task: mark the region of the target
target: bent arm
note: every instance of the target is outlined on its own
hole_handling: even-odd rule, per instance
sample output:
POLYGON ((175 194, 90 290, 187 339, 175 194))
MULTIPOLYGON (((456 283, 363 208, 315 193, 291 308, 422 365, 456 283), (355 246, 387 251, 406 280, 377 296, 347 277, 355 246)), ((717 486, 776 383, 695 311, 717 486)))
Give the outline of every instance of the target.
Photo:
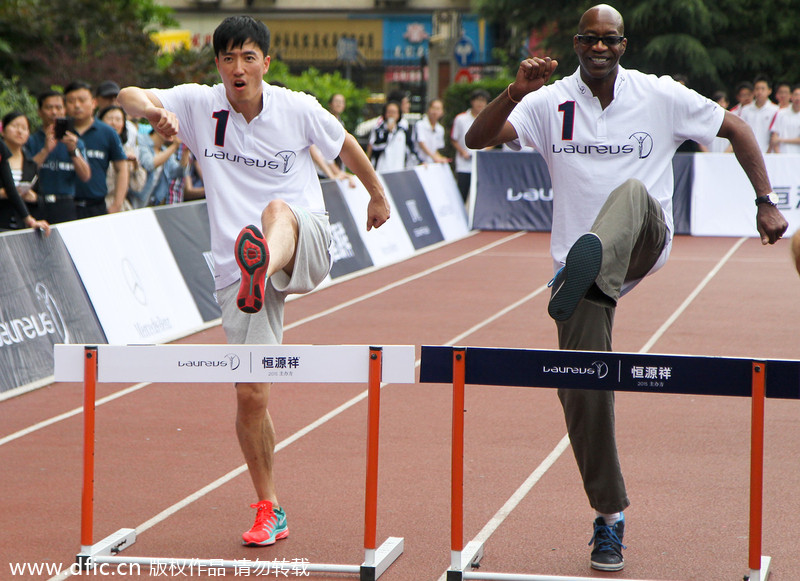
MULTIPOLYGON (((727 138, 740 165, 744 171, 758 196, 766 195, 772 190, 765 165, 763 156, 750 126, 739 117, 729 112, 725 112, 723 122, 718 133, 719 137, 727 138)), ((760 204, 757 211, 757 226, 763 244, 774 244, 786 231, 788 224, 778 208, 769 204, 760 204)))
POLYGON ((370 200, 368 208, 368 217, 367 230, 381 225, 389 219, 390 209, 382 184, 370 161, 357 141, 350 133, 347 133, 340 154, 342 161, 346 167, 355 174, 365 187, 370 196, 370 200))
POLYGON ((146 118, 157 132, 166 138, 171 138, 177 134, 179 127, 177 118, 173 113, 166 110, 161 102, 152 91, 147 90, 137 87, 126 87, 120 91, 118 98, 119 102, 130 118, 146 118))

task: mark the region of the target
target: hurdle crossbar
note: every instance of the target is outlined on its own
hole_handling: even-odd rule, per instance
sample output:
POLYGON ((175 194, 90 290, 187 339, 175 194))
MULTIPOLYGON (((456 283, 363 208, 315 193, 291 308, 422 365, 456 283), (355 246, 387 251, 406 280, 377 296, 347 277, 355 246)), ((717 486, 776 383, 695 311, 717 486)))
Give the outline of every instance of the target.
POLYGON ((402 553, 405 545, 403 537, 389 537, 377 547, 378 457, 381 383, 414 383, 414 346, 329 346, 283 345, 260 346, 244 345, 150 345, 146 346, 86 345, 55 345, 55 377, 57 381, 82 381, 84 385, 83 478, 81 509, 81 550, 75 558, 87 570, 104 563, 124 563, 155 566, 190 566, 257 570, 261 572, 270 567, 273 574, 324 572, 358 574, 361 581, 375 581, 402 553), (289 562, 118 556, 136 541, 136 529, 124 528, 93 544, 95 407, 96 384, 103 381, 218 382, 345 382, 368 382, 368 417, 365 497, 364 562, 359 565, 313 563, 297 560, 289 562))
POLYGON ((577 578, 475 571, 484 555, 483 543, 472 541, 464 546, 463 525, 464 401, 466 384, 502 386, 568 388, 706 395, 748 396, 752 399, 751 425, 750 496, 748 564, 749 572, 744 581, 766 581, 772 558, 762 555, 763 468, 765 396, 800 400, 800 361, 755 361, 751 359, 600 352, 422 346, 420 383, 453 383, 451 497, 451 557, 446 581, 469 579, 533 581, 556 581, 577 578), (725 393, 711 392, 709 385, 725 385, 725 393), (769 383, 766 372, 768 362, 771 370, 769 383))

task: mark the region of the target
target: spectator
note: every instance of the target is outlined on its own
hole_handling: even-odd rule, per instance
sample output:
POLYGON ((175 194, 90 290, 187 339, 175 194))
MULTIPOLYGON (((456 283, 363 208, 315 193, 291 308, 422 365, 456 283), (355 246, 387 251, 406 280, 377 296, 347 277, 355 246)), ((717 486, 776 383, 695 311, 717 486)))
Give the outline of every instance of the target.
POLYGON ((184 151, 181 157, 181 164, 184 169, 184 175, 183 200, 193 200, 205 198, 205 190, 202 175, 201 167, 190 150, 183 145, 184 151))
POLYGON ((123 149, 119 135, 108 125, 94 118, 95 101, 89 85, 81 81, 74 81, 65 88, 64 93, 67 113, 73 120, 75 128, 85 145, 87 160, 91 169, 91 176, 88 182, 80 182, 76 185, 75 200, 76 210, 78 218, 96 216, 120 211, 128 191, 129 181, 127 157, 123 149), (109 192, 106 183, 108 168, 112 163, 117 169, 116 181, 113 193, 114 201, 110 206, 106 207, 106 196, 109 192))
POLYGON ((340 123, 344 124, 342 117, 343 114, 346 109, 346 100, 344 95, 340 93, 335 93, 328 99, 328 109, 340 123))
POLYGON ((426 115, 419 121, 415 124, 414 133, 414 137, 416 144, 417 156, 422 163, 436 163, 449 162, 449 159, 440 154, 440 150, 445 147, 445 131, 440 121, 444 114, 443 103, 440 99, 434 99, 429 103, 426 115))
MULTIPOLYGON (((120 91, 119 86, 115 81, 107 80, 100 83, 95 90, 96 107, 98 112, 112 105, 119 105, 118 100, 118 95, 120 91)), ((136 123, 126 117, 127 138, 122 144, 126 147, 126 151, 136 150, 137 146, 138 128, 136 123)), ((99 112, 97 117, 100 118, 99 112)))
POLYGON ((778 111, 771 129, 771 145, 773 153, 800 153, 800 84, 793 86, 791 93, 791 106, 778 111))
POLYGON ((389 101, 384 105, 381 117, 376 126, 371 132, 367 152, 377 172, 400 170, 405 168, 410 153, 413 148, 410 131, 407 124, 404 124, 399 102, 389 101))
POLYGON ((11 153, 3 140, 0 140, 0 186, 6 194, 6 200, 0 200, 0 231, 10 226, 13 212, 17 213, 19 220, 14 219, 15 223, 43 231, 46 235, 50 235, 50 225, 45 220, 38 220, 31 215, 16 188, 9 163, 11 153))
POLYGON ((752 104, 754 88, 753 84, 748 81, 743 81, 736 86, 735 93, 737 104, 729 110, 733 113, 741 116, 743 109, 752 104))
MULTIPOLYGON (((0 123, 3 138, 11 154, 8 161, 14 183, 20 196, 25 203, 30 214, 38 215, 37 194, 31 186, 37 174, 38 168, 34 160, 28 157, 23 148, 30 136, 30 127, 28 118, 20 111, 14 111, 5 115, 0 123)), ((8 202, 8 197, 4 189, 0 187, 0 200, 4 201, 0 221, 1 227, 13 229, 21 228, 22 224, 16 222, 16 213, 8 202)))
MULTIPOLYGON (((139 151, 139 161, 141 165, 148 173, 147 181, 142 189, 132 200, 134 208, 162 205, 166 203, 171 196, 170 188, 173 181, 179 177, 182 181, 183 171, 179 157, 180 140, 176 138, 167 139, 153 129, 148 136, 140 136, 139 151)), ((172 192, 173 201, 180 202, 182 193, 172 192)))
POLYGON ((778 109, 777 105, 770 101, 771 88, 769 80, 764 76, 759 76, 752 85, 754 86, 753 95, 754 99, 752 104, 742 109, 741 116, 752 128, 761 151, 765 153, 771 151, 770 146, 770 127, 778 109))
POLYGON ((86 157, 86 150, 83 142, 65 117, 64 95, 55 91, 46 91, 38 96, 38 113, 43 126, 30 137, 25 147, 28 155, 36 162, 38 169, 37 193, 40 207, 38 216, 53 224, 74 220, 77 216, 75 201, 76 185, 78 181, 87 182, 91 177, 91 170, 86 157), (55 132, 56 119, 63 119, 62 124, 68 125, 62 137, 57 138, 55 132))
MULTIPOLYGON (((147 180, 147 171, 139 164, 138 149, 131 146, 131 142, 135 143, 137 139, 129 140, 128 131, 127 116, 120 105, 111 104, 99 110, 98 119, 112 127, 118 134, 123 145, 123 149, 127 157, 129 177, 129 186, 125 201, 123 203, 123 210, 130 210, 134 208, 128 199, 142 190, 147 180)), ((106 203, 109 207, 113 201, 113 194, 116 182, 116 168, 112 163, 107 170, 107 188, 110 193, 106 197, 106 203)))
POLYGON ((791 104, 792 85, 784 80, 780 82, 776 83, 775 92, 775 99, 779 109, 784 109, 790 106, 791 104))
POLYGON ((470 108, 455 116, 451 130, 451 142, 456 150, 455 163, 455 169, 458 188, 465 203, 469 194, 472 171, 472 149, 468 148, 465 142, 465 136, 478 114, 485 108, 489 101, 490 95, 485 89, 475 89, 469 97, 470 108))

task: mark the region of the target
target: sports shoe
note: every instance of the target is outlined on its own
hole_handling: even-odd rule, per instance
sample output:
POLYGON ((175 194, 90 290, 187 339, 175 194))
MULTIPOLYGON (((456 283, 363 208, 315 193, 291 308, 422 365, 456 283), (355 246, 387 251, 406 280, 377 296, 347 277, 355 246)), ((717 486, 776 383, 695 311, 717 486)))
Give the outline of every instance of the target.
POLYGON ((548 314, 557 321, 566 321, 572 316, 576 308, 598 276, 602 262, 602 245, 598 236, 592 232, 583 235, 573 244, 567 256, 565 265, 556 274, 549 284, 555 288, 548 305, 548 314))
POLYGON ((250 506, 257 509, 257 513, 253 527, 242 535, 244 545, 249 546, 266 546, 274 544, 278 540, 283 539, 288 537, 289 531, 285 513, 282 508, 273 508, 273 504, 268 500, 264 500, 250 506))
POLYGON ((621 571, 625 565, 621 550, 627 548, 622 543, 624 532, 624 515, 612 526, 607 525, 603 517, 597 517, 594 523, 594 532, 589 545, 595 544, 591 554, 591 568, 602 571, 621 571))
POLYGON ((238 235, 235 246, 235 255, 236 261, 241 271, 241 282, 237 297, 237 305, 240 310, 250 314, 258 312, 263 307, 265 280, 269 258, 269 251, 265 240, 259 228, 253 225, 247 225, 238 235))

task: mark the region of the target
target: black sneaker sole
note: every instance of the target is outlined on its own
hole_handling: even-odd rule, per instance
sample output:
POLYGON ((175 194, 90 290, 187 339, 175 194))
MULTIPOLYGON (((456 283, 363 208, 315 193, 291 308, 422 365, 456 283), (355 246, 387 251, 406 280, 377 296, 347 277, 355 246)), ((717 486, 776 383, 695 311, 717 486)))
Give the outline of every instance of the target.
POLYGON ((591 568, 596 570, 610 572, 615 572, 619 571, 623 569, 625 564, 624 561, 620 563, 613 564, 601 563, 596 563, 593 561, 591 561, 591 568))
POLYGON ((602 263, 602 245, 598 236, 593 233, 588 233, 581 236, 572 246, 567 256, 563 274, 563 281, 553 294, 548 305, 548 313, 555 321, 565 321, 569 319, 599 274, 602 263))

